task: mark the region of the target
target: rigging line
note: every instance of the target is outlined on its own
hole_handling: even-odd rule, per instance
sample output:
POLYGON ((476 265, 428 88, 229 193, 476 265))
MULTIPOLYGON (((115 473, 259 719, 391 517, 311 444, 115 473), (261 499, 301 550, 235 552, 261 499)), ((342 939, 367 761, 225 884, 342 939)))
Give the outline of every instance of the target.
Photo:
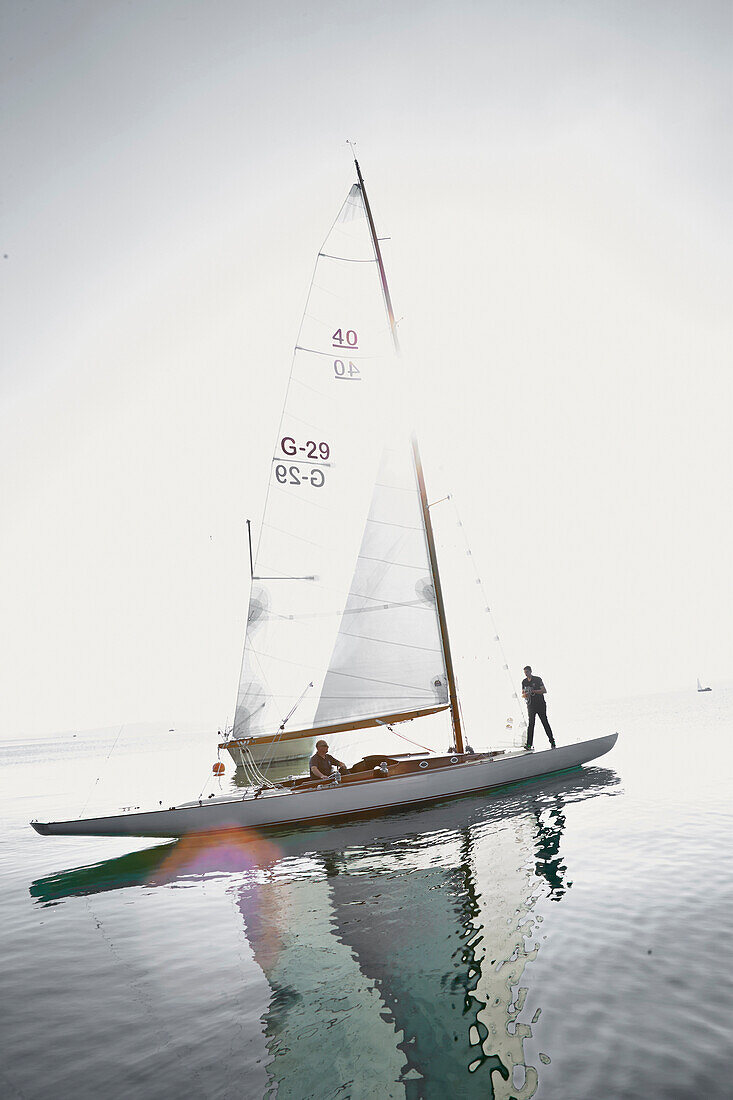
MULTIPOLYGON (((83 814, 101 777, 101 771, 97 777, 88 794, 85 802, 79 815, 80 819, 83 814)), ((110 757, 116 746, 123 729, 124 729, 124 723, 119 729, 112 746, 109 751, 104 761, 104 766, 108 762, 110 757)))
MULTIPOLYGON (((462 727, 465 731, 465 718, 464 718, 462 702, 460 695, 458 695, 457 700, 460 716, 462 727)), ((465 750, 465 744, 464 747, 465 750)))
POLYGON ((260 771, 251 753, 246 745, 239 745, 238 747, 241 765, 245 773, 245 777, 249 785, 253 787, 259 783, 265 786, 273 786, 260 771))
POLYGON ((279 731, 280 732, 284 730, 287 723, 293 715, 310 688, 314 686, 312 679, 307 685, 298 698, 296 702, 290 709, 286 716, 282 720, 280 724, 279 731))
POLYGON ((242 755, 246 753, 247 771, 248 779, 254 784, 256 782, 266 782, 265 777, 262 772, 250 749, 245 744, 242 755))
MULTIPOLYGON (((250 749, 245 747, 245 751, 247 752, 255 775, 263 786, 273 789, 282 788, 282 784, 279 784, 268 779, 266 773, 263 773, 261 769, 255 760, 253 755, 250 749)), ((267 770, 272 762, 271 756, 264 765, 267 770)))
POLYGON ((208 773, 206 778, 199 794, 198 799, 199 803, 201 803, 205 791, 212 777, 208 773))
POLYGON ((527 721, 523 714, 519 701, 521 697, 517 690, 516 682, 510 668, 499 632, 482 579, 479 573, 454 496, 450 493, 450 500, 453 508, 457 523, 462 535, 467 555, 471 560, 474 574, 486 607, 494 633, 494 637, 498 645, 503 664, 503 669, 507 674, 513 698, 516 700, 520 715, 520 724, 527 730, 527 721))
POLYGON ((286 725, 295 712, 307 693, 315 685, 312 679, 292 706, 286 716, 281 721, 279 727, 273 736, 270 742, 270 750, 269 755, 263 752, 263 758, 262 763, 265 769, 265 773, 264 778, 272 763, 276 745, 280 741, 286 725))
POLYGON ((245 745, 242 755, 246 753, 247 767, 247 776, 253 786, 255 782, 259 781, 265 777, 262 775, 261 771, 250 750, 249 751, 245 745))
POLYGON ((244 772, 246 784, 249 786, 254 786, 253 779, 247 760, 246 761, 244 754, 243 747, 238 745, 239 763, 238 767, 241 767, 244 772))
MULTIPOLYGON (((252 755, 251 751, 247 745, 239 745, 239 757, 241 761, 245 776, 251 788, 258 784, 262 787, 275 787, 275 783, 268 779, 252 755)), ((270 758, 262 761, 265 771, 269 768, 272 761, 272 751, 270 758)))
POLYGON ((380 722, 379 725, 384 726, 389 729, 390 733, 415 746, 423 749, 429 753, 436 754, 436 750, 432 749, 417 742, 398 732, 391 727, 392 724, 380 722))
POLYGON ((248 764, 251 769, 251 773, 255 780, 265 786, 275 786, 267 779, 266 772, 272 762, 272 753, 274 750, 274 745, 271 746, 270 756, 267 760, 263 759, 262 763, 266 771, 263 772, 253 755, 250 749, 245 744, 244 750, 247 754, 248 760, 248 764))

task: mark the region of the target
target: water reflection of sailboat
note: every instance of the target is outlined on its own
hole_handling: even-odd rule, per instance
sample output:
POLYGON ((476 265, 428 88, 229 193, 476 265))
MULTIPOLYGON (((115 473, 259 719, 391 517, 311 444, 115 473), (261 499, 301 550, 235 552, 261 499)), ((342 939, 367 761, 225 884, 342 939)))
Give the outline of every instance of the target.
POLYGON ((285 839, 279 847, 266 840, 235 857, 217 842, 211 847, 187 840, 35 882, 30 892, 47 905, 67 896, 147 883, 195 881, 195 869, 232 871, 232 888, 252 951, 271 988, 271 999, 263 1019, 272 1091, 279 1099, 334 1096, 367 1097, 532 1097, 537 1085, 537 1070, 524 1064, 523 1041, 532 1031, 520 1019, 524 997, 519 983, 537 948, 528 941, 541 917, 535 906, 544 893, 560 901, 568 884, 560 846, 567 804, 610 789, 617 781, 613 774, 598 768, 573 780, 558 781, 551 790, 525 790, 489 806, 479 798, 460 807, 448 805, 393 819, 285 839))
POLYGON ((563 811, 563 800, 561 794, 555 791, 550 807, 538 807, 535 811, 536 824, 535 841, 536 856, 535 869, 537 876, 545 879, 549 886, 549 898, 554 901, 559 901, 565 893, 566 888, 564 877, 566 869, 559 851, 559 844, 566 821, 563 811))

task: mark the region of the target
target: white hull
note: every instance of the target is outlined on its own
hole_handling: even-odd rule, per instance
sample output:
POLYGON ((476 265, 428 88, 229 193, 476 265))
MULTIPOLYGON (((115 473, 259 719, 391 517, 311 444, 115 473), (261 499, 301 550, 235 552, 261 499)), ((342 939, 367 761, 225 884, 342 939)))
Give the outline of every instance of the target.
POLYGON ((268 791, 256 798, 250 791, 241 798, 226 797, 185 804, 165 810, 50 823, 31 822, 41 835, 93 835, 170 837, 243 828, 261 830, 342 819, 355 815, 399 809, 508 785, 578 767, 609 752, 617 740, 617 733, 554 749, 457 762, 450 766, 415 771, 407 774, 316 788, 268 791))

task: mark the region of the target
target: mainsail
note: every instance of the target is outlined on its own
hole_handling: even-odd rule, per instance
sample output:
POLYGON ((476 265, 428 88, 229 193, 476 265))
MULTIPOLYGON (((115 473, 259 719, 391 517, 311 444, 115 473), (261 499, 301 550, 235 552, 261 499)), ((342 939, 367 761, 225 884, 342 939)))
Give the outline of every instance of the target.
POLYGON ((292 726, 304 729, 429 712, 447 705, 446 679, 418 492, 407 438, 396 439, 390 412, 394 391, 396 358, 361 187, 354 184, 319 254, 294 355, 256 555, 233 735, 274 734, 295 706, 292 726))
POLYGON ((315 717, 316 726, 323 726, 347 718, 358 720, 389 715, 395 718, 448 704, 448 688, 425 532, 411 448, 406 439, 401 445, 384 449, 348 600, 315 717))

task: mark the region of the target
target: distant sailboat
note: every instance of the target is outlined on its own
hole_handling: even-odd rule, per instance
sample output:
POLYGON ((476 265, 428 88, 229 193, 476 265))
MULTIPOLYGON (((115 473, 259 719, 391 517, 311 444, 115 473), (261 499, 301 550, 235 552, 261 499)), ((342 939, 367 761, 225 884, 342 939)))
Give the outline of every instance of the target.
POLYGON ((709 686, 703 687, 699 678, 697 678, 697 692, 709 692, 712 690, 709 686))
POLYGON ((117 835, 174 836, 242 827, 258 829, 303 825, 456 797, 576 768, 612 750, 617 733, 540 752, 522 749, 476 753, 465 744, 434 537, 420 455, 396 391, 399 350, 394 315, 379 243, 358 162, 357 177, 320 252, 294 354, 257 549, 251 556, 252 583, 245 645, 233 733, 221 744, 248 775, 252 786, 244 793, 188 802, 168 809, 32 825, 41 835, 117 835), (305 777, 273 783, 260 770, 261 763, 310 753, 315 741, 443 713, 452 720, 453 745, 446 755, 374 753, 324 783, 305 777))

